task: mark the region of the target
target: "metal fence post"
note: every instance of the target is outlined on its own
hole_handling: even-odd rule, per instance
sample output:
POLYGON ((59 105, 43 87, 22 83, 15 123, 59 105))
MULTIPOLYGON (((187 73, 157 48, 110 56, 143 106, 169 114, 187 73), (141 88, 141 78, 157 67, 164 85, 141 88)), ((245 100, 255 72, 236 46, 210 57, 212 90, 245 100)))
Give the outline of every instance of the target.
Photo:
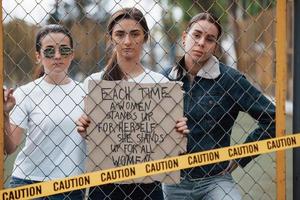
MULTIPOLYGON (((300 2, 298 1, 294 1, 294 55, 294 69, 293 86, 294 84, 293 91, 293 133, 299 133, 300 131, 300 110, 299 112, 300 104, 300 84, 299 80, 300 76, 300 59, 299 54, 300 56, 300 36, 299 38, 300 30, 300 26, 297 21, 296 19, 299 19, 300 15, 299 11, 300 7, 300 2)), ((295 148, 294 150, 293 148, 293 199, 300 199, 300 168, 299 170, 300 164, 300 150, 299 148, 295 148)))
MULTIPOLYGON (((3 118, 4 120, 3 113, 3 101, 0 102, 0 111, 2 118, 0 121, 1 136, 0 137, 0 186, 1 190, 3 188, 4 180, 4 139, 4 123, 3 118)), ((2 11, 2 0, 0 0, 0 23, 0 87, 3 88, 3 76, 4 72, 3 63, 3 30, 2 11)), ((0 92, 0 99, 2 100, 3 98, 3 92, 0 92)))
MULTIPOLYGON (((276 137, 284 136, 286 127, 285 118, 286 120, 285 112, 286 90, 286 77, 287 73, 286 46, 287 41, 286 32, 286 1, 284 0, 282 1, 277 1, 276 10, 276 71, 276 137)), ((286 163, 285 155, 285 151, 278 151, 276 154, 276 166, 277 188, 277 199, 282 200, 286 199, 286 170, 285 161, 286 163)))

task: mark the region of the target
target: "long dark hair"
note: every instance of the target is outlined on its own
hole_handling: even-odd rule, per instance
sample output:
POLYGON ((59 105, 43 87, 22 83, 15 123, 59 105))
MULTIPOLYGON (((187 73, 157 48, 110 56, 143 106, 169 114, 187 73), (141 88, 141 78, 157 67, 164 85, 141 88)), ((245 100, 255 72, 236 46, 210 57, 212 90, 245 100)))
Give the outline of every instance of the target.
MULTIPOLYGON (((136 21, 140 24, 143 29, 144 35, 144 42, 148 41, 149 35, 149 29, 145 18, 143 14, 139 9, 135 8, 124 8, 116 12, 111 16, 107 26, 108 36, 110 39, 110 43, 112 39, 112 34, 114 26, 121 20, 126 19, 132 19, 136 21)), ((103 79, 106 80, 120 80, 124 78, 124 74, 120 68, 117 63, 117 57, 116 53, 109 43, 108 48, 111 52, 112 50, 112 54, 107 64, 103 75, 103 79)))
MULTIPOLYGON (((42 45, 41 42, 44 37, 50 33, 61 33, 65 35, 69 38, 70 43, 70 47, 73 48, 73 39, 69 30, 63 26, 62 25, 54 24, 48 24, 50 25, 43 26, 37 33, 35 39, 35 44, 36 52, 41 53, 41 49, 42 45)), ((39 66, 34 72, 33 77, 36 78, 42 77, 44 74, 44 70, 43 66, 39 66)))
POLYGON ((71 49, 72 47, 73 49, 73 40, 70 31, 68 29, 61 25, 55 24, 51 24, 43 27, 39 30, 36 36, 36 40, 35 44, 36 48, 36 52, 39 52, 40 54, 41 46, 41 41, 44 37, 50 33, 61 33, 65 35, 69 38, 70 42, 71 49))
POLYGON ((219 39, 221 37, 222 33, 222 28, 220 24, 220 23, 216 17, 211 14, 206 12, 201 12, 203 13, 199 13, 192 18, 189 22, 185 31, 188 32, 194 23, 195 23, 201 20, 205 20, 213 24, 217 27, 218 31, 217 39, 219 39))

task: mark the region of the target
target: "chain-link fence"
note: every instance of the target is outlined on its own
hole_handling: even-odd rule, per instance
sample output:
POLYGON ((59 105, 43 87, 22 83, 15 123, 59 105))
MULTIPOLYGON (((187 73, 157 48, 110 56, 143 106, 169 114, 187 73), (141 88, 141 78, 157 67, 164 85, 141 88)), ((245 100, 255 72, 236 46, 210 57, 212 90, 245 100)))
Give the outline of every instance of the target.
MULTIPOLYGON (((152 156, 130 162, 130 156, 135 153, 137 146, 120 147, 120 143, 133 139, 132 133, 141 134, 142 122, 135 114, 138 109, 142 109, 139 101, 133 98, 133 104, 122 114, 104 113, 105 117, 98 122, 103 122, 109 118, 117 124, 123 121, 132 121, 136 124, 120 137, 116 134, 117 142, 109 136, 113 129, 108 129, 106 137, 100 141, 86 140, 78 134, 75 123, 83 112, 83 97, 85 88, 80 83, 93 73, 102 71, 112 55, 109 43, 110 37, 120 37, 109 34, 107 27, 111 15, 118 10, 127 7, 136 7, 145 15, 149 29, 149 40, 143 45, 141 63, 147 69, 162 73, 168 78, 183 82, 184 98, 183 104, 178 106, 187 118, 190 132, 187 143, 187 152, 194 152, 243 143, 247 141, 263 139, 274 133, 274 111, 269 102, 275 102, 275 33, 276 1, 271 0, 261 1, 250 0, 228 1, 219 0, 213 1, 166 0, 158 1, 135 0, 137 1, 82 0, 30 1, 3 1, 4 51, 5 85, 16 89, 17 104, 11 115, 11 123, 15 124, 22 138, 18 149, 11 155, 5 157, 5 187, 10 187, 10 182, 16 185, 20 182, 44 181, 83 173, 85 162, 83 158, 86 152, 85 144, 91 156, 91 146, 95 145, 100 149, 110 142, 113 147, 106 147, 99 156, 103 162, 112 159, 110 150, 121 148, 128 158, 123 164, 152 160, 152 156), (212 66, 202 76, 195 74, 194 81, 188 81, 190 71, 184 67, 183 75, 171 78, 169 68, 181 64, 183 55, 189 56, 184 43, 187 37, 198 37, 192 33, 182 36, 191 18, 200 12, 209 12, 217 18, 223 29, 220 39, 216 34, 215 42, 219 48, 213 52, 223 65, 217 66, 219 74, 215 77, 208 73, 212 66), (35 36, 38 30, 47 24, 61 24, 69 29, 73 38, 73 51, 65 53, 69 49, 61 47, 66 37, 57 39, 51 35, 50 47, 41 45, 41 51, 36 53, 35 36), (53 69, 46 71, 46 75, 39 75, 48 58, 55 60, 57 50, 64 60, 74 52, 74 57, 66 74, 75 81, 67 89, 63 83, 53 85, 54 80, 47 78, 47 73, 54 73, 53 69), (237 70, 243 75, 238 74, 233 68, 237 70)), ((254 159, 245 167, 239 167, 232 173, 234 181, 242 199, 276 199, 275 155, 265 154, 254 159)), ((149 199, 152 195, 158 195, 151 199, 159 199, 162 186, 157 181, 152 184, 137 184, 133 186, 109 185, 101 188, 104 192, 96 188, 91 189, 99 192, 92 199, 98 199, 100 194, 111 198, 134 199, 133 193, 145 194, 143 199, 149 199)), ((220 163, 195 170, 182 172, 181 176, 185 178, 191 175, 190 182, 194 184, 204 178, 217 176, 225 170, 228 163, 220 163)), ((135 79, 138 74, 130 74, 128 79, 138 83, 133 89, 141 87, 140 83, 159 83, 166 82, 160 75, 151 73, 144 69, 142 80, 135 79), (142 81, 147 78, 152 81, 142 81)), ((151 141, 164 140, 171 130, 162 124, 147 111, 145 116, 153 120, 163 134, 153 134, 142 139, 151 141)), ((154 100, 155 104, 147 107, 152 111, 158 107, 165 112, 162 116, 169 116, 169 112, 154 100)), ((177 190, 185 194, 186 199, 193 198, 195 194, 184 191, 182 185, 178 185, 177 190)), ((208 189, 200 185, 193 185, 192 191, 200 191, 205 195, 208 189)), ((120 30, 117 34, 132 34, 126 25, 119 25, 120 30)), ((162 157, 170 156, 172 153, 161 150, 162 157)), ((120 103, 126 101, 126 95, 115 104, 120 108, 120 103)), ((99 80, 98 75, 90 76, 90 80, 99 80)), ((175 125, 176 119, 171 117, 168 122, 175 125)), ((93 164, 94 169, 101 169, 97 162, 93 164)), ((159 145, 169 145, 158 142, 158 149, 165 149, 159 145)), ((106 128, 97 123, 98 130, 106 128)), ((68 39, 63 46, 70 46, 68 39)), ((63 63, 54 63, 53 65, 66 65, 63 63)), ((148 151, 154 151, 150 144, 148 151)), ((223 199, 222 195, 214 199, 223 199)), ((199 35, 208 33, 200 31, 199 35)), ((129 55, 133 50, 127 49, 129 55)), ((66 194, 66 199, 72 198, 66 194)), ((91 99, 94 103, 99 101, 91 99)), ((165 193, 166 199, 169 193, 165 193)))

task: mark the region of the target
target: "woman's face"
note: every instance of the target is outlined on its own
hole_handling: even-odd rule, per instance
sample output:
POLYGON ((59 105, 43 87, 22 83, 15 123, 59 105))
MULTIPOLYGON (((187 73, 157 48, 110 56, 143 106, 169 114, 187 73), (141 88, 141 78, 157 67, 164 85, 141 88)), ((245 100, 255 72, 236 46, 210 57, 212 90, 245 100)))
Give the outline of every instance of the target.
POLYGON ((131 19, 122 19, 115 24, 112 31, 112 41, 115 46, 115 51, 116 49, 118 59, 123 59, 128 60, 135 59, 133 60, 139 59, 143 49, 144 39, 144 34, 142 26, 135 20, 131 19))
POLYGON ((36 53, 37 60, 43 65, 46 74, 58 75, 62 73, 65 74, 67 73, 69 67, 74 56, 73 54, 73 50, 70 45, 70 39, 65 34, 61 33, 50 33, 41 39, 41 51, 36 53))
POLYGON ((192 24, 192 25, 188 31, 189 32, 184 32, 183 35, 182 39, 185 52, 185 55, 186 59, 190 59, 195 63, 202 64, 206 62, 213 54, 217 46, 217 41, 219 32, 216 26, 212 23, 206 20, 200 20, 192 24))

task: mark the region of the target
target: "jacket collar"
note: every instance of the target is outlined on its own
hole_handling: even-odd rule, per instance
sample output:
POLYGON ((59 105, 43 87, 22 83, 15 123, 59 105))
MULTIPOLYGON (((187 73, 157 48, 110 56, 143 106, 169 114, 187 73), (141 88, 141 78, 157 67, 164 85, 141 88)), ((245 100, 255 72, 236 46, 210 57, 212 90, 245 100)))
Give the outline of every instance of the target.
MULTIPOLYGON (((212 56, 204 65, 199 71, 198 70, 197 76, 208 79, 215 79, 220 75, 220 71, 219 60, 214 56, 212 56)), ((183 69, 183 74, 181 75, 185 76, 187 72, 186 69, 184 61, 184 57, 183 57, 178 64, 178 66, 174 67, 171 71, 168 76, 171 79, 177 79, 179 75, 178 73, 179 69, 179 67, 183 69)))

